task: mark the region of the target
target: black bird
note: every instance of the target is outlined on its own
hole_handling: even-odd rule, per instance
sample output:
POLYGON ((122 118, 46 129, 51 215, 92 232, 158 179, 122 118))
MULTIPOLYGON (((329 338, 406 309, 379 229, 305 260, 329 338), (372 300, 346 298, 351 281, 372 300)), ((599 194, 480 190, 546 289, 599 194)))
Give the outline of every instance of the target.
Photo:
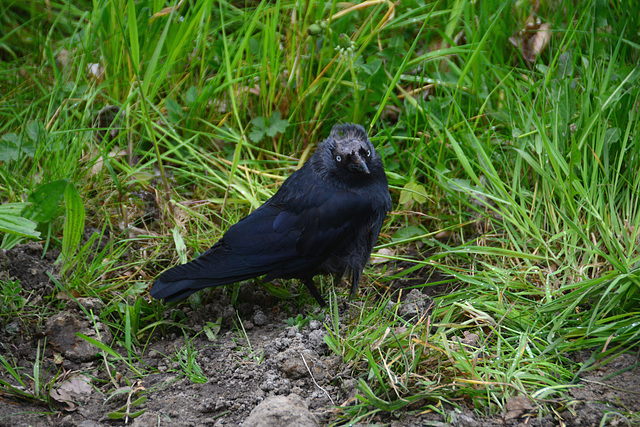
POLYGON ((195 260, 172 268, 162 273, 152 286, 150 293, 155 298, 173 302, 205 288, 229 284, 264 275, 266 281, 278 278, 300 278, 321 306, 326 306, 325 302, 313 281, 314 276, 320 274, 333 274, 338 280, 346 273, 351 273, 351 297, 355 294, 364 267, 367 263, 385 217, 392 205, 382 162, 361 125, 346 124, 334 126, 328 138, 321 143, 308 161, 285 181, 275 195, 252 213, 231 227, 217 243, 195 260))

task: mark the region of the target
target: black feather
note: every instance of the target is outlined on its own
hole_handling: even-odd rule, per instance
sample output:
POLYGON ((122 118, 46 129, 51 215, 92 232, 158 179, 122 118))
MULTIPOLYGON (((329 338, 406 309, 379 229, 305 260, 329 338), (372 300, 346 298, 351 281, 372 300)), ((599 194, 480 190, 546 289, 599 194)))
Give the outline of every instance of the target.
POLYGON ((360 125, 346 124, 334 126, 328 138, 319 145, 316 151, 305 164, 285 181, 275 195, 252 213, 231 227, 215 245, 196 259, 186 264, 174 267, 162 273, 152 286, 150 293, 155 298, 173 301, 186 297, 204 288, 223 285, 262 276, 268 281, 277 278, 300 278, 318 302, 324 306, 324 301, 313 281, 315 274, 331 274, 339 278, 351 272, 351 295, 355 293, 363 269, 368 261, 386 215, 391 208, 391 200, 382 161, 360 125))

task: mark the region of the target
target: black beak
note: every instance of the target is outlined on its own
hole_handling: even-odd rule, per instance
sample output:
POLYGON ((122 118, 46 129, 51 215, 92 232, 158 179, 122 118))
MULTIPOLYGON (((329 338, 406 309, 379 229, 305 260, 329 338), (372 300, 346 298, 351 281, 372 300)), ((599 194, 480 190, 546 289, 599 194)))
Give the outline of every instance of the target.
POLYGON ((351 158, 351 162, 349 165, 349 170, 353 172, 362 173, 367 175, 370 174, 369 168, 368 167, 366 163, 360 156, 356 155, 355 155, 351 158))

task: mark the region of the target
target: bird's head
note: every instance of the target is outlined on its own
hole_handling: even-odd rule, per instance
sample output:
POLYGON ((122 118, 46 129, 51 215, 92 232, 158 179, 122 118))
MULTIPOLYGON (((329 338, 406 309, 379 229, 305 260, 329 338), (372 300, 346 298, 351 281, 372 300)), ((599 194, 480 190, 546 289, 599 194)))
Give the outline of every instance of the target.
POLYGON ((340 124, 334 126, 329 135, 318 147, 307 163, 310 168, 322 179, 336 186, 346 189, 352 189, 372 185, 386 186, 387 182, 382 160, 369 140, 363 127, 355 124, 340 124))
POLYGON ((309 162, 312 169, 321 177, 328 180, 334 185, 349 188, 364 186, 373 183, 386 183, 386 177, 381 158, 376 152, 363 127, 355 124, 341 124, 333 127, 328 137, 321 143, 309 162))
POLYGON ((369 140, 364 129, 362 126, 349 124, 334 126, 328 139, 328 148, 331 153, 332 160, 339 169, 355 174, 370 175, 374 159, 377 155, 373 146, 369 140))

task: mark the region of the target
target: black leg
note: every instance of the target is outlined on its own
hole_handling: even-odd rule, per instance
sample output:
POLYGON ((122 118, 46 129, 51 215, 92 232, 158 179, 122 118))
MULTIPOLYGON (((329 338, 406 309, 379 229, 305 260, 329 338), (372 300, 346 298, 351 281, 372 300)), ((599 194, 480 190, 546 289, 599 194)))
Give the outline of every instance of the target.
POLYGON ((305 279, 303 282, 305 285, 309 290, 313 297, 314 297, 321 307, 326 307, 326 303, 321 294, 317 288, 312 278, 308 279, 305 279))
POLYGON ((357 289, 361 274, 363 272, 354 270, 352 272, 351 280, 352 280, 350 293, 349 298, 353 300, 356 295, 357 295, 357 289))

